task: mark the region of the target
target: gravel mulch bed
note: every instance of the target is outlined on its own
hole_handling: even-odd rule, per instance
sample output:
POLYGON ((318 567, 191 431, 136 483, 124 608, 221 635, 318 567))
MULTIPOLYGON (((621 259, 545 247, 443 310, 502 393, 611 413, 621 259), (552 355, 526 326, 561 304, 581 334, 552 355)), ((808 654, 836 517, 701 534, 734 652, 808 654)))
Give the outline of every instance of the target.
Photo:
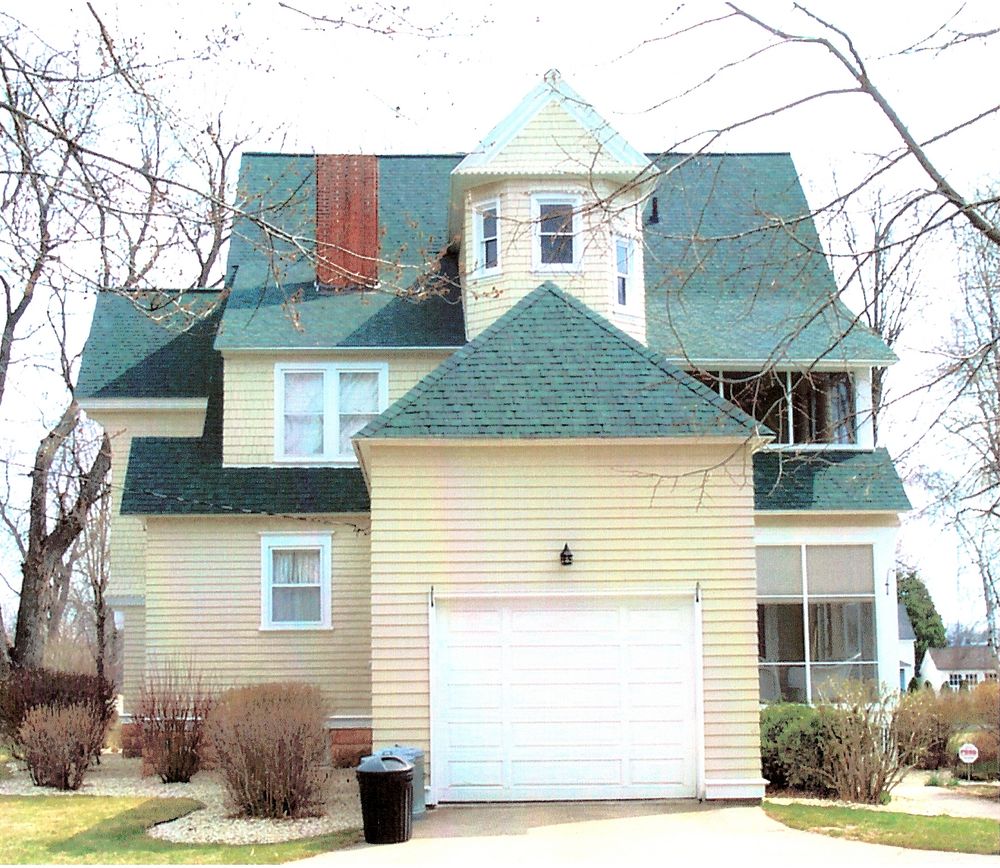
POLYGON ((154 837, 178 843, 216 843, 239 844, 274 843, 361 828, 362 818, 354 769, 330 769, 324 816, 297 820, 254 820, 233 818, 222 784, 212 772, 201 772, 188 784, 164 784, 155 776, 141 776, 141 759, 125 759, 117 754, 104 754, 100 765, 89 768, 80 791, 65 794, 50 788, 34 787, 27 773, 19 764, 11 763, 12 776, 0 781, 0 795, 36 796, 45 795, 147 796, 164 798, 179 797, 193 798, 203 803, 206 807, 179 819, 153 827, 148 833, 154 837))

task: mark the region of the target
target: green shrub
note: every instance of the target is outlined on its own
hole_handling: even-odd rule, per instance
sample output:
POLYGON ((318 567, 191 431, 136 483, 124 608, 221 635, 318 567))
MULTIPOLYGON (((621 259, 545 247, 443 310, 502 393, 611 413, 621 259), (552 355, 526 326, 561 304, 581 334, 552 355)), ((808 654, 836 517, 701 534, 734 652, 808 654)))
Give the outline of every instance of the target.
POLYGON ((18 733, 30 709, 44 706, 59 708, 82 704, 90 707, 92 716, 102 722, 101 741, 97 744, 95 756, 99 756, 104 737, 115 716, 115 700, 113 687, 109 682, 92 675, 41 669, 17 669, 11 672, 0 693, 0 740, 5 739, 15 745, 15 756, 18 749, 18 733))
POLYGON ((819 777, 816 770, 823 767, 822 722, 818 710, 812 706, 794 703, 777 703, 765 707, 761 712, 761 750, 763 775, 774 789, 797 789, 824 795, 830 789, 819 777))
POLYGON ((140 730, 143 759, 164 783, 187 783, 201 768, 204 753, 207 719, 216 698, 203 684, 202 678, 191 666, 185 667, 164 667, 152 670, 143 683, 133 717, 140 730))
POLYGON ((77 790, 81 786, 84 775, 94 755, 100 751, 106 728, 98 706, 93 703, 79 703, 61 706, 53 705, 36 706, 28 710, 17 734, 17 742, 33 782, 37 786, 50 786, 62 790, 77 790))
POLYGON ((322 812, 323 790, 327 775, 324 765, 326 751, 325 716, 321 694, 317 688, 300 684, 267 684, 227 691, 210 714, 207 732, 213 755, 229 796, 239 814, 246 817, 276 818, 314 816, 322 812))

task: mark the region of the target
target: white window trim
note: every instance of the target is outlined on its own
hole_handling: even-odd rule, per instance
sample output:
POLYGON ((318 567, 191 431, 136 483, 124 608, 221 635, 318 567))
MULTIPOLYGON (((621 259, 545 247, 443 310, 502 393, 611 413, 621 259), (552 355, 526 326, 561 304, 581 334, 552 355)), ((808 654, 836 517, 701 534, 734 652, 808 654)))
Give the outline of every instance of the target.
POLYGON ((539 273, 562 273, 579 271, 582 263, 582 251, 581 216, 582 196, 574 193, 554 191, 531 195, 532 235, 532 270, 539 273), (543 263, 541 257, 541 208, 542 204, 564 204, 572 207, 572 227, 573 261, 569 263, 543 263))
POLYGON ((331 538, 330 534, 261 534, 261 622, 260 627, 261 631, 314 630, 331 629, 331 575, 332 571, 331 538), (321 616, 319 622, 284 622, 274 623, 272 619, 272 586, 273 552, 277 550, 297 550, 318 549, 320 553, 320 586, 321 616))
MULTIPOLYGON (((774 373, 784 378, 783 385, 786 397, 783 413, 788 434, 785 441, 776 440, 762 446, 767 451, 792 451, 813 452, 842 451, 872 452, 875 447, 873 442, 870 373, 870 369, 847 368, 842 370, 822 369, 822 373, 848 373, 851 377, 855 400, 855 443, 805 443, 794 441, 794 414, 791 381, 792 376, 804 372, 792 369, 774 369, 774 373), (863 376, 867 370, 867 379, 863 376)), ((718 369, 706 368, 706 372, 720 379, 718 391, 720 397, 724 397, 722 378, 734 372, 734 368, 718 369)))
POLYGON ((317 362, 277 363, 274 370, 274 461, 281 464, 308 465, 323 464, 330 465, 357 466, 357 459, 354 453, 340 453, 334 450, 338 448, 340 439, 339 422, 339 372, 370 372, 378 374, 378 413, 384 412, 388 404, 388 366, 386 362, 340 361, 323 363, 317 362), (324 375, 324 454, 315 456, 285 455, 284 432, 284 389, 286 373, 309 373, 320 372, 324 375))
POLYGON ((473 277, 486 277, 498 275, 502 272, 502 254, 501 207, 499 197, 475 203, 473 207, 473 242, 474 246, 473 267, 473 277), (489 268, 485 267, 482 255, 485 238, 483 227, 483 211, 495 209, 497 226, 496 232, 497 250, 497 265, 489 268))
POLYGON ((611 291, 612 308, 617 311, 629 313, 635 312, 638 307, 636 272, 636 243, 634 239, 624 235, 617 234, 612 236, 611 252, 612 260, 611 268, 613 277, 611 291), (626 244, 629 269, 625 275, 626 279, 626 304, 620 304, 618 300, 618 281, 622 274, 618 269, 618 243, 626 244))

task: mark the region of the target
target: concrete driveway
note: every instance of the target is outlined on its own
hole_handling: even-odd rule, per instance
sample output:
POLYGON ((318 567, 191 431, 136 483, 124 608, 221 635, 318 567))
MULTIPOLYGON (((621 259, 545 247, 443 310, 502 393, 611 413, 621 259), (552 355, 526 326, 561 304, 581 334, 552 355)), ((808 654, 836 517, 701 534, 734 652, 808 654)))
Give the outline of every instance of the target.
POLYGON ((840 868, 885 868, 893 866, 997 866, 996 857, 938 853, 872 845, 792 830, 768 818, 759 807, 706 806, 691 801, 592 803, 549 803, 439 807, 414 824, 413 839, 405 844, 373 846, 368 844, 302 861, 313 865, 342 866, 459 866, 475 868, 498 865, 507 868, 557 868, 561 866, 610 866, 628 868, 688 866, 797 866, 801 868, 830 865, 840 868))

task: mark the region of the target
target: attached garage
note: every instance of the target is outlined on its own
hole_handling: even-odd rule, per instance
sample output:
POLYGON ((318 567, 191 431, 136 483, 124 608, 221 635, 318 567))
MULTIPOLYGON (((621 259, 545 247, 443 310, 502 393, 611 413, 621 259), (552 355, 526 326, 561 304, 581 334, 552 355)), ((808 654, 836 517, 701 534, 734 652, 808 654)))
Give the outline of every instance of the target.
POLYGON ((698 643, 694 594, 686 596, 532 596, 517 598, 463 597, 437 598, 432 611, 431 757, 433 794, 438 801, 508 801, 695 797, 698 786, 698 643))

